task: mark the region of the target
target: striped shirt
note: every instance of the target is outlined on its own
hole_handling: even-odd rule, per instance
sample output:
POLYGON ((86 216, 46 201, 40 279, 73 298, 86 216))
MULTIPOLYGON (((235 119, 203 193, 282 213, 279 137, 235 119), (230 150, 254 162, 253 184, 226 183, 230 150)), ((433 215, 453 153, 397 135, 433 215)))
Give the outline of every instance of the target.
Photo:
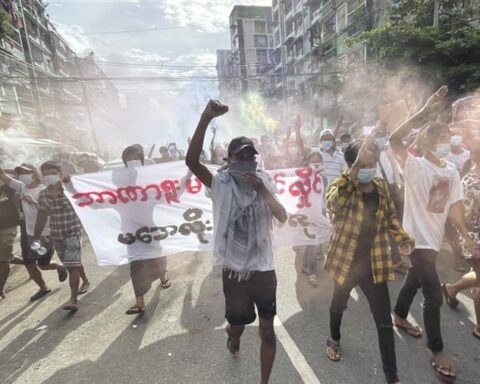
POLYGON ((58 196, 54 197, 48 193, 47 189, 43 189, 39 194, 38 199, 38 209, 46 211, 50 218, 51 239, 61 241, 67 238, 81 235, 82 229, 81 223, 70 202, 64 194, 62 189, 58 196))
MULTIPOLYGON (((327 207, 333 214, 333 229, 325 264, 325 268, 339 285, 343 285, 349 273, 359 241, 362 226, 365 215, 365 206, 363 198, 363 193, 358 186, 344 173, 340 178, 333 182, 327 193, 327 207)), ((374 283, 381 283, 395 278, 391 253, 389 234, 393 235, 399 245, 408 241, 414 244, 414 239, 403 229, 397 216, 394 203, 390 196, 387 183, 382 179, 374 177, 374 183, 379 195, 379 201, 377 214, 376 231, 371 249, 371 258, 374 283)))
POLYGON ((323 170, 322 173, 327 179, 329 185, 331 185, 343 172, 346 168, 346 163, 344 158, 344 154, 340 151, 336 149, 331 155, 329 152, 322 149, 315 148, 311 148, 311 153, 316 152, 320 152, 322 159, 322 166, 323 170))

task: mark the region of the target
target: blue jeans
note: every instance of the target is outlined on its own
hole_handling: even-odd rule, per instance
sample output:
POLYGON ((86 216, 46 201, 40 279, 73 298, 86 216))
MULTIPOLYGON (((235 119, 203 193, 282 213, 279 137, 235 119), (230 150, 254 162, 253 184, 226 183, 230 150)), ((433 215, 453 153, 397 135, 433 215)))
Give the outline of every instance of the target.
POLYGON ((318 261, 317 260, 317 254, 321 246, 319 245, 307 245, 305 249, 304 257, 303 268, 309 275, 313 275, 316 274, 318 261))

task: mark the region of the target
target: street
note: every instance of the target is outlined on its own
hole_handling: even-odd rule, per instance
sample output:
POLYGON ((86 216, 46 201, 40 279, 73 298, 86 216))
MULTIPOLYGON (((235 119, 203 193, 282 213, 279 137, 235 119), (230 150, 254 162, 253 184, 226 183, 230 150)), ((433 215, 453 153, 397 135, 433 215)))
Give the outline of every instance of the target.
MULTIPOLYGON (((180 254, 169 258, 169 270, 174 286, 164 291, 156 283, 148 295, 147 312, 143 318, 127 317, 123 312, 134 303, 128 267, 98 267, 91 247, 85 241, 84 256, 87 274, 91 281, 90 291, 81 298, 79 311, 71 315, 60 308, 70 295, 67 283, 59 283, 55 272, 43 272, 53 292, 41 300, 31 304, 28 299, 35 291, 34 283, 28 280, 23 266, 16 266, 7 284, 7 299, 0 302, 0 382, 25 384, 96 383, 256 383, 259 379, 259 340, 256 324, 247 327, 242 340, 240 357, 232 358, 226 348, 224 308, 220 271, 211 269, 210 254, 180 254)), ((271 380, 275 384, 329 384, 384 383, 374 324, 365 298, 358 289, 352 293, 342 327, 343 360, 338 363, 330 362, 325 355, 324 346, 328 331, 328 310, 332 289, 331 279, 322 270, 319 274, 320 287, 312 288, 301 271, 301 261, 290 248, 276 249, 276 265, 278 282, 277 355, 271 380)), ((461 304, 457 312, 444 305, 441 313, 446 350, 453 358, 459 371, 458 384, 478 384, 477 376, 480 357, 480 343, 472 337, 472 327, 475 321, 473 303, 469 296, 459 295, 461 304)), ((430 355, 425 345, 425 338, 417 340, 395 331, 399 372, 403 383, 438 383, 430 366, 430 355)), ((447 266, 448 256, 444 253, 439 267, 441 278, 453 280, 460 275, 447 266)), ((422 326, 421 294, 418 294, 413 309, 413 318, 422 326)), ((396 298, 402 277, 390 285, 392 303, 396 298)))

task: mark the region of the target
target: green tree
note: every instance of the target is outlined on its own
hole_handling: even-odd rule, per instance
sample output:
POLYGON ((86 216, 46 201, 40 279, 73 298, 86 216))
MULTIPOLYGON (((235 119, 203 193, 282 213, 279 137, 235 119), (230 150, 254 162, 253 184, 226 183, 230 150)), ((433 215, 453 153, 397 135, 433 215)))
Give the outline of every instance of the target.
POLYGON ((369 52, 369 59, 392 71, 398 68, 413 67, 420 72, 427 81, 438 84, 445 83, 456 93, 463 93, 480 89, 480 30, 473 25, 480 19, 480 9, 477 2, 464 0, 440 0, 439 24, 437 28, 433 26, 434 13, 434 0, 398 0, 394 1, 389 13, 390 21, 380 27, 366 31, 352 39, 347 43, 354 44, 360 41, 366 42, 369 52))
POLYGON ((5 36, 11 36, 14 34, 14 30, 11 23, 11 17, 1 6, 0 8, 0 38, 2 38, 5 36))

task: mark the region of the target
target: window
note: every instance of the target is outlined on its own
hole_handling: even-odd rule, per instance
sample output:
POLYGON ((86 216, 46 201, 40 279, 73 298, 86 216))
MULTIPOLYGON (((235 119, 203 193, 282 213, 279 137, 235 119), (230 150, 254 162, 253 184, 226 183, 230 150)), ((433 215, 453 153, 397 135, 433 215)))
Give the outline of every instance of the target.
POLYGON ((335 32, 335 16, 333 16, 323 24, 322 28, 323 40, 327 39, 332 36, 335 32))
POLYGON ((268 51, 265 49, 257 49, 256 52, 256 61, 259 63, 268 63, 268 51))
POLYGON ((268 47, 268 39, 267 35, 254 35, 254 45, 255 47, 266 48, 268 47))
POLYGON ((255 20, 254 24, 255 28, 255 33, 262 34, 267 34, 266 23, 264 20, 255 20))
POLYGON ((274 47, 273 36, 274 35, 269 35, 268 38, 269 45, 267 45, 271 48, 274 47))

